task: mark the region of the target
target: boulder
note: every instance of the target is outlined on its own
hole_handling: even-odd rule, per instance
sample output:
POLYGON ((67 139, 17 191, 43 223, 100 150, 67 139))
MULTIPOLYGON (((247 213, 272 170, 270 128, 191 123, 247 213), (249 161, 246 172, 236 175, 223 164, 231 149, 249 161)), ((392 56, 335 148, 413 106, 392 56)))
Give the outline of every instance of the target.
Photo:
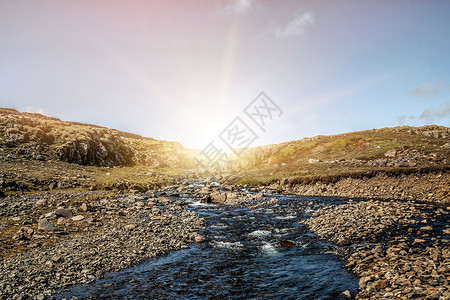
POLYGON ((60 208, 56 209, 54 213, 55 213, 55 215, 62 217, 73 217, 73 215, 71 211, 63 208, 60 208))
POLYGON ((288 248, 296 246, 294 245, 296 244, 290 241, 282 241, 278 243, 278 246, 281 248, 288 248))
POLYGON ((384 154, 384 156, 390 158, 394 158, 396 155, 396 150, 392 149, 387 151, 384 154))
POLYGON ((56 231, 60 229, 55 226, 48 220, 44 218, 44 219, 39 220, 38 227, 38 229, 46 231, 56 231))
POLYGON ((223 204, 225 202, 226 198, 226 194, 225 193, 217 192, 213 192, 215 193, 211 193, 210 196, 211 202, 217 204, 223 204))

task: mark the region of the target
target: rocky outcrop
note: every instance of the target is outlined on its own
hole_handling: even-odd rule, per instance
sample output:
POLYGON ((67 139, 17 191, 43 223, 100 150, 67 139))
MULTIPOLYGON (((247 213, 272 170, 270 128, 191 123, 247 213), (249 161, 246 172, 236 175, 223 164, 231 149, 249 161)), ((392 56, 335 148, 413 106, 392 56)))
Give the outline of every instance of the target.
POLYGON ((24 113, 9 109, 0 109, 0 146, 8 151, 1 153, 9 158, 21 157, 36 160, 44 160, 57 159, 65 162, 89 166, 111 167, 138 164, 155 167, 190 167, 195 166, 193 159, 186 154, 181 144, 174 142, 159 141, 154 139, 99 126, 74 122, 66 122, 38 114, 24 113))
POLYGON ((83 165, 104 166, 119 166, 129 164, 132 160, 133 153, 132 149, 125 144, 121 139, 106 132, 106 130, 95 130, 94 132, 86 136, 80 137, 76 137, 72 140, 67 141, 62 145, 57 148, 58 155, 62 161, 83 165))

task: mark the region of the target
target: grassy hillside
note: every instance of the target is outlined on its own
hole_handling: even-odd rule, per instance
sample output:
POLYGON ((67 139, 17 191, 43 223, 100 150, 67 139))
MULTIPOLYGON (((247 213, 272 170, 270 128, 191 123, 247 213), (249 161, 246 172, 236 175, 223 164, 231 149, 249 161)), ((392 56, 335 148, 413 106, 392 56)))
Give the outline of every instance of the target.
POLYGON ((88 188, 117 187, 121 189, 142 189, 151 187, 167 181, 177 174, 182 173, 196 165, 192 157, 178 142, 162 141, 95 125, 85 124, 74 122, 68 122, 34 113, 21 113, 13 109, 0 109, 0 188, 4 191, 30 191, 38 189, 76 188, 88 188))
POLYGON ((289 178, 322 177, 344 174, 353 174, 384 170, 412 170, 416 169, 448 167, 450 163, 450 128, 431 125, 432 126, 415 127, 405 126, 370 130, 327 136, 319 136, 273 145, 251 148, 244 152, 232 165, 235 176, 232 178, 242 183, 260 183, 289 178))

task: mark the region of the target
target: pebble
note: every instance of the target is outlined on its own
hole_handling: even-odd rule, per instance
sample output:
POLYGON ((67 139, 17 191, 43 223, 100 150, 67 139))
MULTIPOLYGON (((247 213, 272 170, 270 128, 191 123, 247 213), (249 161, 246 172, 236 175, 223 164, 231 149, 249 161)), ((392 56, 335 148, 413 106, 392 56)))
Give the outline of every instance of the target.
POLYGON ((86 218, 82 215, 78 215, 73 217, 70 219, 73 221, 80 221, 85 219, 86 218))

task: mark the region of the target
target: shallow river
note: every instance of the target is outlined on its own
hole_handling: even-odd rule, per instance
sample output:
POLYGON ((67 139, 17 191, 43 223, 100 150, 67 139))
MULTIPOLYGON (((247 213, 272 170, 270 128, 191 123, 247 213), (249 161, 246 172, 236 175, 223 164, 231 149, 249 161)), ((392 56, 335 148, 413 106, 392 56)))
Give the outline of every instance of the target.
POLYGON ((118 272, 108 274, 102 279, 91 284, 74 286, 64 290, 61 294, 55 295, 58 299, 71 297, 116 298, 138 299, 144 298, 191 299, 218 298, 240 299, 339 299, 341 291, 350 290, 354 296, 357 290, 357 279, 342 268, 344 264, 335 253, 334 245, 318 240, 301 226, 298 221, 309 216, 310 212, 328 203, 343 203, 346 199, 337 199, 313 197, 278 196, 279 204, 266 208, 247 209, 203 204, 187 198, 180 198, 179 201, 188 201, 190 208, 205 218, 206 228, 201 233, 207 237, 203 244, 194 244, 190 248, 173 252, 167 256, 144 262, 135 267, 118 272))

